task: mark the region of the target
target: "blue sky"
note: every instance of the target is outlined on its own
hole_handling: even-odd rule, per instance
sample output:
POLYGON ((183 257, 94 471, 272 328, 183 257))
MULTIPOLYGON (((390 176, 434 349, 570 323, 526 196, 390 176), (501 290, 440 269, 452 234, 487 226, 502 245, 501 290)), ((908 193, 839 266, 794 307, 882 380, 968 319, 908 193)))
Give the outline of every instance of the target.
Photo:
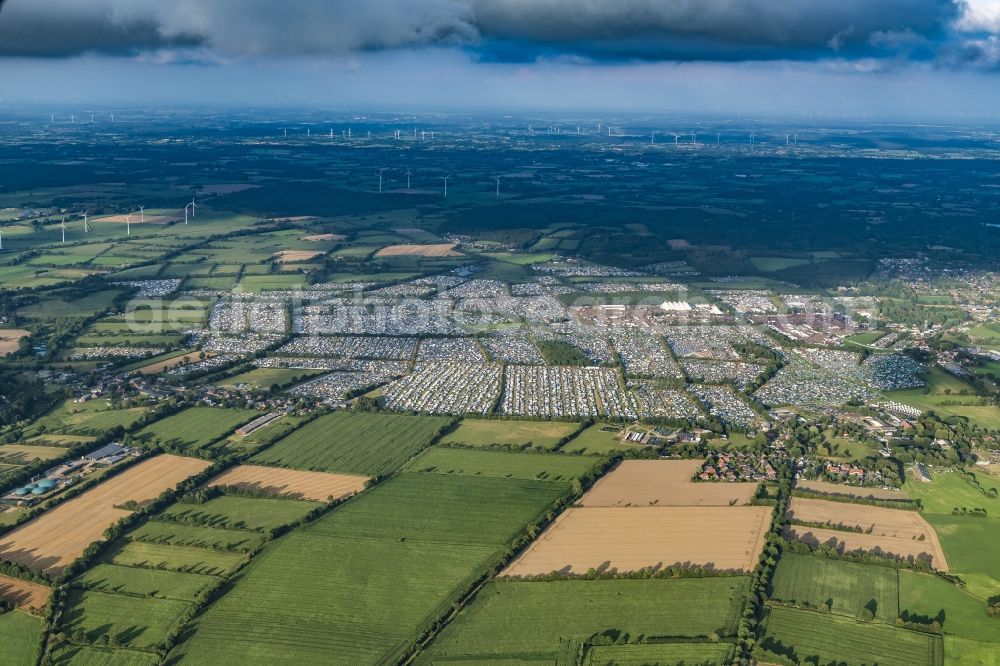
POLYGON ((363 109, 454 108, 655 111, 718 109, 727 112, 828 113, 945 117, 995 115, 1000 106, 1000 0, 473 0, 170 0, 6 0, 0 7, 0 97, 9 102, 160 105, 183 104, 327 105, 363 109))

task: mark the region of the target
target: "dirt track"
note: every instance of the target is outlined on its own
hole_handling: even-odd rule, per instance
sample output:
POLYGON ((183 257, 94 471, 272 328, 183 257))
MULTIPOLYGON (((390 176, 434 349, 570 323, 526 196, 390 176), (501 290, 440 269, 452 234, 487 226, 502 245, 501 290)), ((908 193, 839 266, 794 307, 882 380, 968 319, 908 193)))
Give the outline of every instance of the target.
POLYGON ((361 492, 368 477, 319 472, 303 471, 252 465, 241 465, 229 469, 211 480, 208 485, 230 485, 298 498, 325 501, 331 497, 336 500, 361 492))
POLYGON ((0 557, 51 574, 56 574, 81 554, 90 543, 101 539, 105 529, 130 512, 114 507, 132 500, 143 502, 154 499, 164 491, 211 465, 208 461, 165 454, 143 461, 80 495, 59 505, 13 531, 0 537, 0 557))
POLYGON ((584 506, 699 506, 728 506, 732 502, 739 505, 748 504, 758 485, 753 483, 717 483, 692 481, 695 471, 703 464, 698 460, 625 460, 595 484, 577 504, 584 506))
POLYGON ((523 553, 504 571, 502 575, 538 575, 558 571, 581 574, 592 568, 611 567, 621 571, 631 571, 651 566, 684 563, 727 569, 750 570, 755 566, 763 546, 771 515, 771 507, 709 507, 646 507, 625 508, 611 507, 578 507, 567 510, 523 553))

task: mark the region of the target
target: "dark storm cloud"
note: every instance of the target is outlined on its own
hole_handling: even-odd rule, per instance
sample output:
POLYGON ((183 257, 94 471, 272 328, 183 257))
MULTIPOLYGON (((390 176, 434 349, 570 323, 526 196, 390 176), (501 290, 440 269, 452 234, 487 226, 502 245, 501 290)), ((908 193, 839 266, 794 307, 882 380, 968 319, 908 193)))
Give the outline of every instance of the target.
POLYGON ((576 57, 594 60, 638 59, 655 60, 722 60, 727 61, 875 56, 904 52, 912 56, 914 42, 927 52, 943 40, 960 7, 958 0, 338 0, 8 0, 0 6, 0 55, 56 57, 90 52, 120 54, 179 49, 198 51, 205 59, 252 56, 319 55, 427 46, 462 46, 485 60, 528 61, 544 58, 576 57))

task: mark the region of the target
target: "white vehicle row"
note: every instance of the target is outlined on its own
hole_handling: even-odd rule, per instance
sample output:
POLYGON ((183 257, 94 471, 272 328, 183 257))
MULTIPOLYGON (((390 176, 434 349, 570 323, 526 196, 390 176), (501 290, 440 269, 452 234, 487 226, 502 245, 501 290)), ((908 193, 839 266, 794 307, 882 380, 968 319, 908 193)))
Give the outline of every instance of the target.
POLYGON ((622 389, 617 371, 607 368, 554 367, 543 366, 507 366, 505 373, 504 389, 500 412, 506 415, 553 417, 592 417, 637 418, 636 412, 632 402, 622 389))
POLYGON ((418 338, 414 337, 364 336, 303 336, 295 339, 278 349, 276 353, 300 356, 328 356, 352 358, 365 358, 395 360, 411 359, 416 351, 418 338))
POLYGON ((486 414, 490 412, 500 394, 500 380, 503 367, 497 364, 449 362, 432 362, 417 365, 413 373, 387 386, 383 391, 386 406, 394 410, 415 411, 436 414, 486 414))

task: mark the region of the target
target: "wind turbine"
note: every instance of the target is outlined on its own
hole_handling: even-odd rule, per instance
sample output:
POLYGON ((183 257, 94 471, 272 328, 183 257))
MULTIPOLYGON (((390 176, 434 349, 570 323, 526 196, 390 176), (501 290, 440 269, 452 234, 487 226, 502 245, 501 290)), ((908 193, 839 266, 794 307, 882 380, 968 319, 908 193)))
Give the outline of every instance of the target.
POLYGON ((86 212, 83 214, 84 220, 84 229, 85 233, 89 233, 88 215, 86 212))
POLYGON ((90 116, 90 120, 91 124, 94 124, 94 114, 91 114, 90 116))
POLYGON ((71 124, 75 124, 75 115, 72 115, 71 113, 71 124))
POLYGON ((130 226, 132 213, 127 213, 126 216, 127 231, 127 235, 130 236, 130 226))
POLYGON ((721 139, 720 132, 716 132, 717 138, 717 146, 719 146, 721 142, 721 139))
POLYGON ((382 193, 383 189, 383 172, 388 169, 384 168, 382 168, 378 170, 379 185, 379 193, 382 193))
POLYGON ((443 180, 444 184, 444 196, 446 199, 447 195, 447 189, 448 179, 452 176, 450 175, 440 178, 443 180))
POLYGON ((697 134, 693 132, 691 133, 692 141, 692 145, 697 145, 697 134))
POLYGON ((675 147, 679 147, 679 134, 675 133, 673 133, 675 145, 675 147))
POLYGON ((110 118, 112 123, 116 122, 115 121, 115 116, 112 112, 112 114, 110 114, 110 118))
POLYGON ((66 231, 65 222, 65 217, 64 217, 61 222, 62 244, 65 244, 66 240, 65 235, 66 231))
POLYGON ((54 124, 54 114, 51 114, 50 112, 50 124, 54 124))
POLYGON ((411 175, 412 175, 411 171, 408 167, 405 173, 407 177, 407 190, 411 190, 411 175))
POLYGON ((3 249, 2 244, 2 230, 0 230, 0 250, 2 250, 3 249))
POLYGON ((286 138, 287 140, 288 133, 287 129, 285 129, 283 130, 284 134, 284 138, 286 138))
POLYGON ((144 207, 145 206, 141 205, 139 206, 140 210, 140 223, 144 224, 144 207))
POLYGON ((788 134, 785 135, 786 141, 786 146, 789 146, 790 144, 790 135, 788 134))
POLYGON ((193 220, 196 216, 196 210, 197 206, 195 202, 194 195, 189 205, 191 206, 191 217, 193 220))
POLYGON ((499 200, 500 196, 500 189, 501 175, 500 177, 499 175, 495 177, 496 185, 496 196, 499 200))

